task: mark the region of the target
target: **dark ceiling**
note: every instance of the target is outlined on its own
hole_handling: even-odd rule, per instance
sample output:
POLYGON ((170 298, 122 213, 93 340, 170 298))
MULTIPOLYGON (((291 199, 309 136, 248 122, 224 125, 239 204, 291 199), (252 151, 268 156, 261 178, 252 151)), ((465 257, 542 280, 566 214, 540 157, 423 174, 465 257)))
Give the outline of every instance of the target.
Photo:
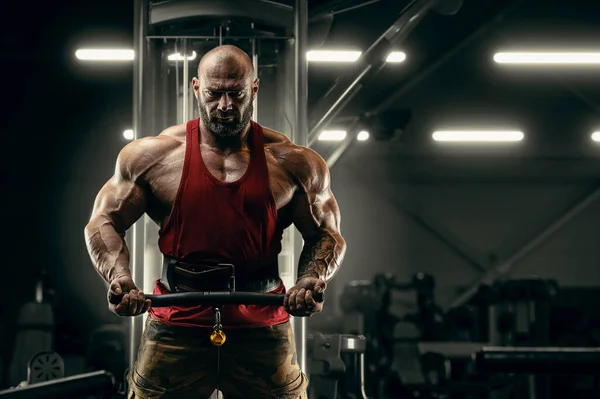
MULTIPOLYGON (((595 128, 600 129, 598 118, 600 77, 597 67, 543 68, 516 68, 497 65, 492 60, 493 53, 500 50, 554 49, 560 51, 597 50, 600 37, 600 2, 577 0, 567 2, 555 0, 465 0, 457 13, 428 12, 395 48, 408 54, 406 61, 399 64, 387 64, 375 77, 364 82, 365 86, 341 112, 335 125, 343 127, 345 119, 386 110, 387 128, 396 118, 401 122, 411 115, 410 121, 402 133, 385 146, 394 148, 392 156, 400 154, 426 157, 439 149, 431 143, 431 132, 436 128, 498 127, 522 130, 526 138, 519 146, 519 153, 540 156, 596 157, 597 148, 590 144, 589 135, 595 128)), ((319 43, 323 49, 352 49, 365 51, 401 14, 424 1, 392 0, 308 0, 312 49, 319 43), (326 36, 319 35, 323 26, 316 20, 332 18, 331 28, 326 36)), ((357 75, 359 64, 321 64, 311 63, 309 67, 309 115, 314 124, 334 98, 322 99, 336 80, 350 80, 357 75)), ((223 22, 213 20, 205 25, 199 24, 197 18, 190 21, 189 32, 215 34, 215 26, 223 22)), ((266 67, 272 63, 269 40, 262 40, 260 45, 261 64, 266 67)), ((248 33, 250 24, 234 22, 230 34, 248 33)), ((294 0, 260 0, 261 3, 276 3, 293 6, 294 0)), ((319 152, 328 155, 327 145, 320 143, 319 152)), ((508 149, 507 155, 517 155, 516 149, 508 149)), ((164 26, 161 33, 168 34, 170 27, 164 26)), ((372 123, 368 128, 377 130, 372 123)), ((449 4, 457 1, 443 0, 449 4)))
MULTIPOLYGON (((450 16, 430 11, 397 49, 407 53, 407 60, 400 64, 388 64, 353 100, 340 115, 348 117, 385 110, 393 117, 396 112, 400 119, 407 108, 413 117, 401 135, 385 145, 386 157, 435 155, 440 153, 430 138, 434 129, 475 127, 484 128, 505 128, 524 131, 526 140, 518 148, 493 149, 509 156, 562 157, 596 157, 599 151, 590 141, 589 135, 595 130, 600 130, 600 91, 600 71, 599 67, 508 67, 495 64, 492 60, 493 52, 511 50, 599 51, 600 33, 600 2, 572 1, 465 0, 461 10, 450 16)), ((354 10, 335 15, 331 32, 323 47, 331 48, 348 47, 363 51, 395 20, 406 3, 383 0, 354 10)), ((309 104, 316 103, 339 76, 352 76, 352 67, 346 64, 328 65, 311 65, 309 71, 309 104)), ((315 106, 310 112, 314 120, 325 111, 315 106)), ((381 155, 382 146, 378 144, 376 153, 381 155)), ((320 152, 328 153, 321 142, 320 152)), ((478 149, 477 154, 490 154, 478 149)), ((328 3, 319 1, 321 7, 328 3)), ((463 150, 460 155, 470 153, 463 150)))
MULTIPOLYGON (((431 142, 431 133, 435 128, 486 127, 503 127, 522 130, 526 139, 518 148, 494 149, 510 156, 524 154, 528 156, 596 158, 598 148, 590 143, 589 134, 600 127, 598 115, 600 100, 600 73, 596 67, 544 68, 506 68, 492 62, 492 54, 498 50, 514 49, 598 50, 600 41, 600 2, 581 0, 566 2, 555 0, 465 0, 459 11, 448 16, 431 10, 396 48, 408 54, 405 63, 386 65, 341 112, 339 120, 375 111, 388 111, 390 122, 406 120, 407 111, 411 114, 410 122, 394 140, 365 146, 364 151, 374 150, 373 154, 394 158, 399 155, 424 157, 439 154, 440 148, 431 142)), ((133 6, 117 1, 98 4, 72 1, 70 12, 50 13, 50 5, 29 17, 30 26, 39 28, 2 36, 3 56, 7 60, 16 54, 21 58, 31 57, 30 47, 20 45, 25 41, 39 50, 39 54, 61 58, 60 68, 46 77, 56 86, 55 94, 65 88, 60 73, 77 80, 82 92, 97 94, 110 83, 119 87, 131 87, 130 67, 91 68, 87 65, 65 65, 72 57, 73 49, 96 37, 104 42, 107 37, 127 48, 133 44, 133 6)), ((333 23, 321 47, 330 49, 349 48, 364 51, 416 0, 309 0, 309 15, 313 21, 320 16, 333 15, 333 23)), ((309 68, 309 114, 314 122, 327 108, 320 100, 337 78, 353 79, 358 66, 351 64, 310 64, 309 68)), ((35 90, 35 79, 15 79, 13 92, 24 97, 35 90)), ((36 65, 45 65, 43 56, 28 65, 19 65, 19 73, 37 74, 36 65)), ((124 123, 131 117, 130 109, 121 107, 124 123)), ((320 144, 319 151, 327 156, 330 145, 320 144)), ((281 4, 292 6, 293 0, 277 0, 281 4)), ((58 112, 66 112, 72 105, 59 107, 58 112)), ((5 63, 10 69, 17 66, 13 63, 5 63)), ((130 100, 120 95, 124 103, 129 104, 130 100)), ((263 49, 268 55, 268 46, 263 43, 263 49)), ((77 102, 76 107, 83 107, 86 103, 77 102)), ((40 135, 43 141, 52 136, 40 135)), ((313 35, 317 25, 311 25, 313 35)), ((445 155, 455 150, 444 150, 445 155)), ((261 60, 268 63, 268 56, 261 60)))

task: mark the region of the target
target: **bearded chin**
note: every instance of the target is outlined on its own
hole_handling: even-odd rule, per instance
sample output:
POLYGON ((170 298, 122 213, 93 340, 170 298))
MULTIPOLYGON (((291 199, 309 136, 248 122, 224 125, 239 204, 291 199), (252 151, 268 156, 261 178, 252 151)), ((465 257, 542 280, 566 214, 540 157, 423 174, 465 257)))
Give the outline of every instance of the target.
POLYGON ((205 107, 199 106, 199 111, 202 122, 210 132, 216 136, 225 138, 226 137, 233 137, 241 134, 250 121, 253 111, 253 105, 251 102, 248 107, 246 107, 242 114, 241 119, 235 118, 229 123, 220 122, 215 118, 211 118, 208 114, 205 107))

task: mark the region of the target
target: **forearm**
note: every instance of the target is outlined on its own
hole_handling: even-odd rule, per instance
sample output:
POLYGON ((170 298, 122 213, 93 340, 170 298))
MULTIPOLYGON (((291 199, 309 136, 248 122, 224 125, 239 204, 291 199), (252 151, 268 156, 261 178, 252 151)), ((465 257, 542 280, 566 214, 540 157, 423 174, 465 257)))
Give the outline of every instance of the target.
POLYGON ((313 240, 305 241, 303 249, 301 253, 298 268, 298 278, 310 276, 319 278, 328 281, 333 277, 341 265, 345 254, 346 246, 345 241, 339 233, 325 231, 313 240))
POLYGON ((85 236, 87 249, 93 264, 99 274, 109 283, 113 280, 118 277, 126 276, 131 277, 131 272, 129 266, 129 251, 124 239, 124 234, 119 233, 108 219, 100 218, 95 218, 85 227, 85 236))

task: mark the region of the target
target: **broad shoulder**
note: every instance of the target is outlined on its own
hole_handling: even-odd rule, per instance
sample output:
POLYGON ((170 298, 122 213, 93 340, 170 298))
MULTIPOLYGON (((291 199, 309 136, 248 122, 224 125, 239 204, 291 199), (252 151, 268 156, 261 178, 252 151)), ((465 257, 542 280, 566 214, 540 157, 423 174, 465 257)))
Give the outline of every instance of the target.
POLYGON ((267 147, 271 144, 290 143, 292 142, 287 136, 280 132, 274 130, 270 128, 262 126, 263 130, 264 142, 267 147))
POLYGON ((330 186, 330 177, 329 170, 325 161, 318 153, 311 149, 306 147, 300 146, 289 141, 271 145, 269 149, 271 153, 277 160, 279 164, 289 174, 306 190, 321 192, 330 186))
POLYGON ((179 124, 167 128, 158 135, 158 137, 166 137, 185 141, 186 135, 186 124, 179 124))
POLYGON ((144 176, 145 173, 162 160, 173 151, 185 144, 185 126, 183 126, 183 135, 181 131, 181 125, 177 125, 166 129, 158 135, 140 138, 129 143, 121 150, 117 158, 116 173, 120 176, 131 179, 136 180, 144 176))

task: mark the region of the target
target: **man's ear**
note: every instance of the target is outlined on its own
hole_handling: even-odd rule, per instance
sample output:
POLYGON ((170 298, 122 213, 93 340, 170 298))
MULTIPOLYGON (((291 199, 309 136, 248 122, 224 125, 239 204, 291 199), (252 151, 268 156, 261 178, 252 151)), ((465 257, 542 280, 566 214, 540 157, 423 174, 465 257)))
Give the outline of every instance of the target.
POLYGON ((200 83, 198 78, 194 77, 192 80, 192 85, 195 95, 196 99, 199 100, 200 83))

